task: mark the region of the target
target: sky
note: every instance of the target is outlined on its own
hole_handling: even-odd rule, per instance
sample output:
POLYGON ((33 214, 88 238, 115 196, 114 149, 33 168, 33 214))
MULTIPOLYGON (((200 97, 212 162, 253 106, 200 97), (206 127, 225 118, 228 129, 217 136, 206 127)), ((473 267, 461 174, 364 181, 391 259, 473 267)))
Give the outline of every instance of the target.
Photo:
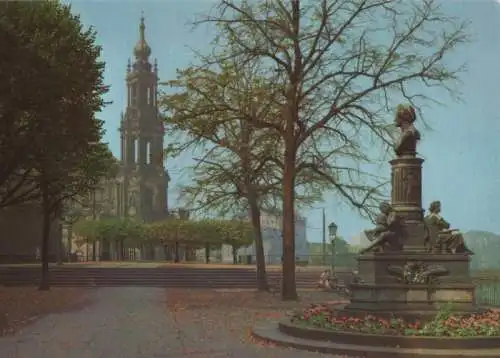
MULTIPOLYGON (((495 108, 500 92, 500 72, 498 66, 500 55, 500 3, 492 0, 443 0, 443 11, 471 22, 470 30, 474 41, 452 55, 453 60, 467 63, 468 71, 462 78, 463 102, 459 103, 443 98, 443 105, 430 108, 424 113, 431 130, 423 130, 418 152, 425 160, 423 167, 423 204, 426 209, 429 202, 438 199, 442 201, 443 215, 454 227, 463 230, 484 230, 500 233, 500 115, 495 108)), ((175 77, 176 69, 189 66, 193 58, 192 49, 207 51, 214 33, 208 28, 193 30, 190 23, 203 13, 208 13, 215 0, 180 0, 132 1, 110 0, 104 1, 78 0, 65 2, 71 3, 73 12, 79 14, 84 25, 94 27, 98 34, 98 43, 103 46, 103 59, 106 63, 105 82, 112 86, 106 99, 113 102, 98 115, 105 121, 106 134, 105 138, 114 154, 119 158, 119 135, 118 131, 120 112, 125 109, 126 94, 125 78, 127 59, 132 57, 132 50, 139 37, 139 22, 142 10, 146 19, 146 38, 152 49, 152 57, 158 60, 160 80, 164 81, 175 77)), ((322 235, 321 208, 325 209, 327 224, 333 221, 339 226, 338 235, 350 240, 372 224, 338 202, 333 195, 326 193, 324 202, 302 211, 307 218, 307 238, 311 241, 321 241, 322 235)), ((189 174, 184 168, 193 163, 189 152, 175 159, 167 159, 166 165, 172 179, 169 191, 169 208, 178 206, 178 186, 188 180, 189 174)))

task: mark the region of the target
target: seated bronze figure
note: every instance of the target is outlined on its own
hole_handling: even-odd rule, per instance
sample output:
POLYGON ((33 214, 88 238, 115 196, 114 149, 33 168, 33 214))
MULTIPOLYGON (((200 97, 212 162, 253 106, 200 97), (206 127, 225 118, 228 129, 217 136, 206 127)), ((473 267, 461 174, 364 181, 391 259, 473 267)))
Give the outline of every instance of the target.
POLYGON ((473 253, 467 246, 461 233, 456 229, 450 229, 450 224, 440 216, 441 209, 441 205, 440 201, 433 201, 430 205, 429 210, 429 214, 423 219, 426 227, 426 236, 425 243, 428 251, 438 253, 460 253, 468 255, 473 255, 473 253))
POLYGON ((391 205, 387 202, 382 202, 380 205, 380 212, 375 221, 375 228, 370 230, 366 230, 365 234, 372 243, 366 248, 360 251, 361 254, 368 252, 378 252, 397 251, 401 251, 403 247, 402 243, 404 231, 404 226, 402 220, 394 211, 391 205))

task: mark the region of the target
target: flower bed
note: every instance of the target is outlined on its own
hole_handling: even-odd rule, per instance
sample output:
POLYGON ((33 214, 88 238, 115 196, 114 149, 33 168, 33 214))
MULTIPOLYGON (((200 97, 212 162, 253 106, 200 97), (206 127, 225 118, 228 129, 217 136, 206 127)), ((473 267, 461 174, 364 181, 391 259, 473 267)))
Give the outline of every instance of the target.
POLYGON ((362 318, 349 316, 335 311, 331 308, 324 305, 313 305, 291 317, 292 323, 309 327, 348 332, 358 333, 406 336, 449 337, 487 337, 500 336, 500 312, 491 310, 478 314, 463 316, 453 315, 450 304, 442 308, 433 320, 423 323, 418 321, 412 322, 407 322, 399 318, 385 319, 369 315, 362 318))

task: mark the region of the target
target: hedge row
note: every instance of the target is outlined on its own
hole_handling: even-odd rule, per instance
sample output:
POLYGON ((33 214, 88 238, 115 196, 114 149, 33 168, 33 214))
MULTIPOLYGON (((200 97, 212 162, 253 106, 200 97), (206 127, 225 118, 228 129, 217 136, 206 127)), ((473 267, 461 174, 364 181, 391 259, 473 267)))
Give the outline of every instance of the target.
POLYGON ((74 224, 73 230, 75 234, 85 239, 100 241, 110 241, 124 240, 136 245, 147 244, 167 244, 172 243, 187 244, 191 246, 217 245, 226 244, 235 247, 243 247, 253 243, 253 229, 250 223, 244 221, 230 220, 191 220, 171 219, 147 224, 124 218, 109 218, 98 220, 82 220, 74 224))

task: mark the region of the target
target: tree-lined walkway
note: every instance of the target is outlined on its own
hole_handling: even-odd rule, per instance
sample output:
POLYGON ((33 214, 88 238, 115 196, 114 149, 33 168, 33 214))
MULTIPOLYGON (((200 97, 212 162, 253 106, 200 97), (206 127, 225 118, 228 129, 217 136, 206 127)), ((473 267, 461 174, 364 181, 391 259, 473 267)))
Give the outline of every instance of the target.
POLYGON ((92 302, 81 310, 54 314, 44 317, 14 335, 0 338, 0 350, 3 358, 22 358, 26 357, 49 358, 115 358, 224 357, 277 357, 318 357, 323 355, 254 344, 248 336, 248 331, 257 311, 262 317, 277 315, 276 305, 278 298, 270 295, 255 306, 246 309, 244 301, 237 302, 242 293, 211 293, 207 291, 209 296, 187 290, 172 290, 166 293, 165 289, 123 288, 95 289, 91 294, 92 302), (220 296, 219 303, 213 301, 220 296))

